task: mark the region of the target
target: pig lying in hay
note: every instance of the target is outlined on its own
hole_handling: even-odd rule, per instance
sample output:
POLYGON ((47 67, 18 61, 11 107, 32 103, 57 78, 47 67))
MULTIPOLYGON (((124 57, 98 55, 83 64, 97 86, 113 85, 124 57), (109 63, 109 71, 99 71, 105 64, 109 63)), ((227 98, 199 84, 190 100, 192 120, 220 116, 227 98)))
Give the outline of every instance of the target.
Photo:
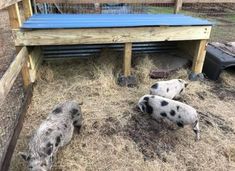
POLYGON ((186 104, 176 101, 162 97, 155 95, 143 95, 145 96, 141 97, 138 103, 138 106, 142 112, 146 113, 150 115, 157 120, 164 119, 166 119, 176 124, 180 127, 184 127, 186 125, 191 125, 196 135, 195 140, 199 140, 200 137, 199 120, 197 111, 192 107, 186 104))
POLYGON ((29 148, 27 153, 21 153, 21 155, 26 162, 27 160, 29 170, 34 171, 46 171, 52 168, 53 159, 57 152, 59 148, 67 144, 72 139, 73 133, 75 127, 80 128, 82 121, 82 115, 80 107, 78 103, 69 101, 56 105, 52 112, 48 115, 47 119, 43 121, 39 127, 33 134, 29 142, 28 148, 29 148))
POLYGON ((156 95, 170 99, 177 99, 179 98, 181 93, 184 91, 188 84, 187 82, 181 79, 171 79, 173 80, 164 81, 160 81, 152 85, 150 89, 150 94, 152 95, 156 95))

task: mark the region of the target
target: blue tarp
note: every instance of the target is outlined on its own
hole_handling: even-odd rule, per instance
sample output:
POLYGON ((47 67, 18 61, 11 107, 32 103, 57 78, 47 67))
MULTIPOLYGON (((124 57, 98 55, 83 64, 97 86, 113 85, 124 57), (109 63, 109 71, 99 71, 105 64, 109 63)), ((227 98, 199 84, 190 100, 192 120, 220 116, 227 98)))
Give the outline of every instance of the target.
POLYGON ((71 28, 102 28, 123 27, 133 27, 156 26, 207 26, 213 24, 204 19, 197 18, 180 14, 35 14, 26 21, 23 24, 21 28, 26 29, 48 29, 71 28))

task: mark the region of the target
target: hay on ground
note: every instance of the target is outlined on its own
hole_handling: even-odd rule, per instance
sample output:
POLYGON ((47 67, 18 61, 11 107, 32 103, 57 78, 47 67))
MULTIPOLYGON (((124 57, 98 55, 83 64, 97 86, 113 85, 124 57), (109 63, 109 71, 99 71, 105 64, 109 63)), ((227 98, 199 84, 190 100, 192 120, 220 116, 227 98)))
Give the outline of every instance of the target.
MULTIPOLYGON (((47 116, 48 112, 52 110, 53 106, 65 100, 75 100, 79 102, 83 102, 82 109, 84 117, 83 126, 79 135, 75 133, 71 142, 66 146, 59 150, 53 169, 54 171, 101 170, 155 170, 235 170, 235 138, 234 131, 235 127, 234 106, 235 102, 234 89, 229 89, 224 88, 224 84, 232 86, 226 81, 221 81, 220 83, 208 81, 198 82, 191 82, 182 98, 184 102, 195 107, 201 114, 200 122, 202 139, 198 142, 194 142, 194 135, 192 130, 188 127, 178 130, 171 130, 171 125, 161 124, 153 120, 149 117, 139 113, 134 109, 139 98, 143 95, 149 92, 149 86, 158 80, 149 79, 148 75, 151 68, 159 66, 155 62, 156 58, 152 58, 147 56, 137 57, 133 72, 136 74, 139 81, 138 87, 133 88, 119 87, 116 83, 117 76, 120 72, 122 60, 121 55, 108 52, 97 59, 64 63, 49 63, 42 66, 40 79, 36 84, 34 90, 33 99, 25 120, 23 129, 20 135, 14 155, 11 164, 11 171, 25 170, 25 164, 17 154, 26 148, 29 136, 47 116)), ((181 69, 170 76, 170 78, 187 78, 187 69, 181 69)), ((235 75, 228 74, 226 77, 234 77, 235 75)))

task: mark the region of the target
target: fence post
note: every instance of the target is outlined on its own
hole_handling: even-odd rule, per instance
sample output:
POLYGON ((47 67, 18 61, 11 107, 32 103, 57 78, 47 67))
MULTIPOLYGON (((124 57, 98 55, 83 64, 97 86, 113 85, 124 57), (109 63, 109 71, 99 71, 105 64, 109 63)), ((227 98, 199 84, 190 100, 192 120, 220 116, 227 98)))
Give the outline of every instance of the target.
POLYGON ((184 0, 175 0, 175 8, 174 13, 176 14, 182 9, 183 1, 184 0))
MULTIPOLYGON (((8 7, 8 15, 9 13, 10 24, 12 29, 18 29, 22 24, 22 23, 19 11, 18 3, 16 3, 8 7)), ((21 72, 22 74, 24 84, 24 88, 26 89, 30 83, 29 71, 28 64, 28 58, 22 68, 21 72)), ((16 53, 18 54, 22 47, 17 46, 16 49, 16 53)))

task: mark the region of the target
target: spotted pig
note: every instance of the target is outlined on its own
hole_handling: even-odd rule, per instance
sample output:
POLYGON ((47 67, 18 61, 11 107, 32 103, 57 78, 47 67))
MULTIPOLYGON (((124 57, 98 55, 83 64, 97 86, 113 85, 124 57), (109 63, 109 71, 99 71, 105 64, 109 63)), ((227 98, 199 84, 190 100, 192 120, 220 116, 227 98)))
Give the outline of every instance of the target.
POLYGON ((21 155, 25 161, 27 161, 29 171, 47 171, 52 168, 53 160, 59 148, 69 143, 72 138, 75 127, 80 128, 82 123, 82 115, 80 107, 78 103, 71 101, 67 101, 54 107, 53 111, 49 114, 47 118, 41 124, 37 130, 32 135, 28 145, 28 151, 24 153, 21 153, 21 155))
POLYGON ((181 93, 184 91, 188 84, 187 82, 181 79, 171 79, 173 80, 164 81, 160 81, 152 85, 150 89, 150 94, 152 95, 156 95, 170 99, 177 99, 179 98, 181 93))
POLYGON ((166 119, 176 124, 180 127, 184 127, 186 125, 191 125, 193 130, 194 131, 196 135, 195 140, 199 140, 200 137, 199 120, 197 112, 194 108, 186 104, 173 100, 162 97, 155 95, 143 95, 145 96, 141 97, 138 103, 138 106, 142 112, 146 113, 150 115, 157 120, 162 119, 166 119))

